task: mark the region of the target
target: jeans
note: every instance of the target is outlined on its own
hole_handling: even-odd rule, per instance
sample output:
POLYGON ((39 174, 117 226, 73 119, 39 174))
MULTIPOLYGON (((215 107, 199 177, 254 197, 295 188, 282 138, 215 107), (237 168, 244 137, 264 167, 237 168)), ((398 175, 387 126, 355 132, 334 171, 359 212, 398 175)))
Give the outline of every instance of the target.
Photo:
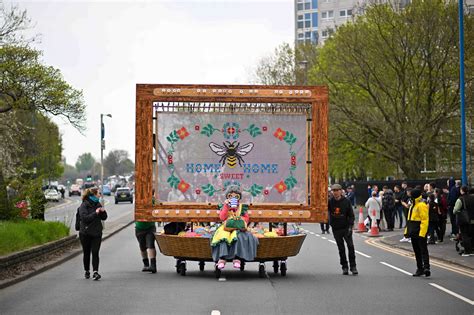
POLYGON ((347 268, 348 264, 346 256, 344 241, 346 242, 348 248, 349 260, 350 267, 356 267, 355 251, 352 236, 352 231, 348 229, 336 230, 333 229, 333 234, 338 247, 340 260, 340 263, 343 268, 347 268))
POLYGON ((403 225, 403 206, 401 205, 399 205, 395 207, 394 214, 394 220, 396 216, 397 218, 398 216, 399 224, 399 228, 401 229, 403 225))
POLYGON ((90 269, 90 257, 92 253, 92 261, 93 271, 98 271, 99 265, 99 252, 102 240, 102 236, 91 236, 80 233, 80 239, 83 250, 83 258, 84 270, 89 271, 90 269))
POLYGON ((417 267, 418 270, 430 269, 429 258, 429 256, 427 244, 427 240, 425 237, 415 236, 411 236, 411 241, 413 249, 415 254, 417 267))

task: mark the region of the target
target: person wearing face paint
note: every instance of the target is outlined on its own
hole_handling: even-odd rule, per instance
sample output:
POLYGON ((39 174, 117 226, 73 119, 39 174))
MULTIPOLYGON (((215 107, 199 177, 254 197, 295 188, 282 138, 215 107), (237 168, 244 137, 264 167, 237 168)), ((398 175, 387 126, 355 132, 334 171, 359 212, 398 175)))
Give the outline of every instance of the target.
POLYGON ((352 231, 355 219, 353 209, 349 200, 342 195, 342 187, 338 184, 335 184, 330 187, 333 195, 333 197, 328 201, 329 220, 339 252, 340 262, 343 271, 343 275, 349 275, 349 267, 353 275, 357 275, 358 271, 356 267, 356 261, 354 245, 352 237, 352 231), (349 266, 348 265, 344 243, 347 244, 349 260, 349 266))
POLYGON ((90 279, 90 258, 92 254, 93 280, 99 280, 102 276, 98 273, 99 267, 99 252, 101 244, 103 227, 102 222, 107 219, 107 213, 99 201, 100 195, 98 187, 92 187, 86 190, 82 198, 83 202, 79 208, 80 222, 80 227, 79 236, 83 250, 83 262, 85 273, 85 278, 90 279))
POLYGON ((217 269, 224 269, 227 260, 233 260, 233 267, 239 269, 241 266, 241 260, 249 261, 253 261, 256 255, 258 240, 253 234, 247 231, 247 226, 249 222, 248 205, 240 203, 242 194, 239 187, 235 185, 230 185, 225 192, 226 199, 220 209, 219 217, 224 222, 216 231, 211 241, 212 256, 217 265, 217 269))

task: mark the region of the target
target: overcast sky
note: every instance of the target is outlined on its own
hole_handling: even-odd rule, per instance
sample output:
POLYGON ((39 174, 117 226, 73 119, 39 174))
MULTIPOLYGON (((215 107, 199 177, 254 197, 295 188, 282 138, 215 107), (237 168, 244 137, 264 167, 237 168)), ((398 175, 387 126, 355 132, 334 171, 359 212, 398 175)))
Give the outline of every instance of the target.
POLYGON ((275 47, 284 42, 294 42, 294 0, 263 0, 257 1, 245 0, 131 1, 29 1, 6 2, 16 4, 22 9, 26 9, 35 26, 33 32, 41 34, 41 41, 36 44, 43 52, 43 63, 60 69, 66 80, 76 88, 83 90, 87 111, 87 129, 84 136, 63 122, 58 120, 63 139, 63 153, 68 164, 74 165, 79 155, 88 152, 100 160, 100 113, 110 113, 114 118, 106 120, 106 155, 109 150, 123 149, 128 151, 134 161, 135 133, 135 84, 142 83, 247 84, 251 79, 253 70, 259 59, 272 53, 275 47))

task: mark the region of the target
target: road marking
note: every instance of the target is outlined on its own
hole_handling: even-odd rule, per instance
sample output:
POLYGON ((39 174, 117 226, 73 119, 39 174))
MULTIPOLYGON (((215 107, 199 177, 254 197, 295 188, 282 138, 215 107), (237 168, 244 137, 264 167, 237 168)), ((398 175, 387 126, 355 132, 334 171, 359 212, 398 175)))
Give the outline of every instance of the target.
POLYGON ((211 315, 221 315, 221 312, 218 310, 212 310, 211 313, 211 315))
MULTIPOLYGON (((453 265, 447 263, 430 257, 430 264, 449 271, 457 273, 461 275, 470 277, 474 279, 474 272, 467 268, 460 267, 453 265)), ((366 243, 370 245, 389 252, 412 259, 415 259, 414 254, 406 250, 394 248, 384 244, 381 244, 378 240, 374 239, 370 239, 365 241, 366 243)))
POLYGON ((355 252, 358 254, 367 258, 372 258, 372 257, 368 255, 363 253, 356 250, 355 252))
POLYGON ((217 280, 220 282, 225 282, 226 280, 227 279, 223 276, 222 276, 217 280))
POLYGON ((412 274, 404 270, 389 264, 385 262, 380 262, 380 263, 393 269, 403 273, 407 275, 411 276, 412 274))
POLYGON ((332 243, 337 244, 334 240, 327 240, 332 243))
POLYGON ((322 239, 327 240, 327 238, 325 237, 321 237, 322 239))
POLYGON ((309 234, 314 235, 316 234, 313 232, 309 232, 309 234))
POLYGON ((318 234, 314 234, 318 237, 322 236, 319 234, 318 234))
POLYGON ((458 294, 443 287, 434 283, 428 283, 432 286, 453 296, 469 304, 474 306, 474 301, 467 298, 458 294))

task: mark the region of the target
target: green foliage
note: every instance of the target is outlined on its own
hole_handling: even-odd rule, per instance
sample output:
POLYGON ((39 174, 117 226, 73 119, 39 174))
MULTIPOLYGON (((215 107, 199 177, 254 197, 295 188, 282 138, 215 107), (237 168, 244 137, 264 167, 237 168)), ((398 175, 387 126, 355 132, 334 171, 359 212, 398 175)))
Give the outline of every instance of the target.
MULTIPOLYGON (((392 165, 387 170, 394 169, 397 164, 408 178, 420 178, 423 165, 423 154, 435 149, 440 157, 459 145, 458 137, 453 137, 453 131, 457 133, 459 128, 452 129, 452 119, 456 119, 459 107, 458 72, 459 57, 457 23, 457 7, 455 2, 438 0, 430 1, 414 0, 405 10, 394 11, 390 5, 372 5, 367 7, 365 14, 339 27, 334 36, 320 49, 316 66, 310 71, 311 84, 327 84, 331 93, 330 103, 331 147, 335 145, 344 147, 332 149, 335 153, 360 148, 367 155, 371 154, 378 163, 376 169, 383 165, 392 165), (444 136, 450 134, 449 140, 444 136)), ((471 56, 474 47, 471 33, 474 17, 470 15, 466 17, 466 56, 471 56)), ((472 83, 472 74, 468 74, 467 81, 472 83)))
POLYGON ((205 194, 206 192, 206 194, 211 197, 215 194, 216 190, 214 186, 210 184, 205 184, 207 185, 203 185, 201 188, 205 194))
POLYGON ((285 185, 287 186, 287 190, 291 190, 297 183, 297 181, 295 177, 291 176, 290 176, 284 180, 285 185))
POLYGON ((106 176, 117 175, 122 175, 127 174, 133 171, 135 167, 134 163, 129 159, 129 155, 127 151, 123 150, 114 150, 110 151, 104 160, 104 172, 106 176))
POLYGON ((217 129, 212 126, 211 124, 207 124, 207 125, 203 127, 200 133, 209 137, 214 133, 217 129))
POLYGON ((28 180, 24 182, 20 190, 20 194, 17 199, 20 200, 27 200, 29 204, 30 212, 32 219, 44 220, 44 214, 47 201, 41 188, 42 186, 42 179, 36 179, 34 180, 28 180))
POLYGON ((254 184, 246 191, 250 192, 251 195, 255 197, 255 196, 260 195, 264 187, 260 185, 256 184, 254 184))
POLYGON ((176 130, 175 130, 172 132, 166 137, 167 141, 171 143, 172 144, 176 143, 180 139, 178 135, 176 130))
POLYGON ((171 175, 167 180, 168 183, 171 187, 176 189, 178 186, 178 185, 180 182, 179 178, 175 177, 177 176, 171 175))
POLYGON ((283 140, 290 145, 293 145, 297 140, 297 139, 291 132, 287 131, 283 140))
POLYGON ((258 127, 253 124, 252 124, 247 128, 249 129, 246 129, 253 138, 257 137, 257 136, 262 134, 262 132, 259 127, 258 127))
POLYGON ((270 85, 294 85, 296 81, 295 51, 288 43, 284 43, 275 49, 274 54, 261 59, 258 64, 255 74, 255 79, 259 84, 270 85))
POLYGON ((96 161, 95 160, 91 153, 82 153, 78 158, 75 164, 76 170, 79 172, 92 170, 93 167, 96 161))
POLYGON ((65 237, 69 235, 69 228, 61 222, 48 222, 33 220, 18 220, 16 221, 0 221, 0 256, 22 250, 39 245, 65 237))

